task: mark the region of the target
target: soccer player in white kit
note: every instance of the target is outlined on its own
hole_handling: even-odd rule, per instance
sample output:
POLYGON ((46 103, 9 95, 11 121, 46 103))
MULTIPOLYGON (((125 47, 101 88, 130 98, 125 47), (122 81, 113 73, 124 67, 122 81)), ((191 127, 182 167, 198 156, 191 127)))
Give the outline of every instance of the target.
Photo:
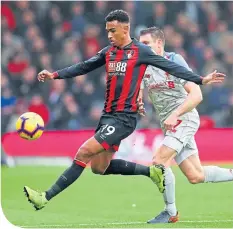
MULTIPOLYGON (((179 218, 175 202, 175 178, 173 172, 169 167, 172 160, 174 159, 191 184, 195 184, 199 183, 233 181, 233 173, 232 169, 227 169, 214 166, 202 166, 199 159, 197 146, 194 137, 199 127, 200 121, 196 107, 202 100, 202 92, 197 84, 180 79, 168 74, 162 70, 152 66, 148 66, 144 75, 138 100, 140 105, 139 114, 145 115, 142 99, 143 95, 143 88, 148 88, 149 97, 152 102, 158 116, 160 120, 162 129, 165 137, 160 146, 156 151, 153 157, 153 164, 162 164, 166 166, 165 177, 165 191, 163 194, 165 205, 165 209, 156 217, 148 221, 148 223, 172 223, 177 222, 179 218)), ((181 55, 172 52, 170 53, 164 51, 165 39, 163 31, 155 27, 151 27, 141 31, 140 36, 140 41, 149 46, 159 55, 163 56, 168 59, 191 70, 181 55)))

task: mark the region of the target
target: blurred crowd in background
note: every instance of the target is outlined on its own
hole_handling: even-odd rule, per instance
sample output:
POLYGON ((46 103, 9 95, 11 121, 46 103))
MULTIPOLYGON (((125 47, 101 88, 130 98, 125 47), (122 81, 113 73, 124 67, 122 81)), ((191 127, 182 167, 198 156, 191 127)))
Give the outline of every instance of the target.
MULTIPOLYGON (((165 50, 177 52, 183 56, 194 72, 204 76, 216 69, 228 75, 224 84, 212 86, 202 86, 204 99, 198 110, 204 121, 212 120, 216 127, 233 127, 233 93, 231 89, 233 85, 233 2, 149 2, 133 1, 111 2, 99 1, 93 2, 47 1, 23 1, 11 2, 1 2, 1 45, 2 49, 1 56, 1 103, 2 133, 14 130, 16 119, 23 113, 29 111, 37 112, 45 119, 46 129, 79 129, 94 128, 97 124, 103 108, 105 92, 105 71, 103 67, 85 75, 67 80, 56 80, 44 83, 39 83, 36 77, 38 72, 44 69, 55 71, 91 57, 108 44, 104 18, 113 9, 125 9, 131 17, 131 28, 132 36, 137 38, 141 29, 150 26, 158 26, 164 30, 166 38, 165 50)), ((139 120, 138 128, 150 128, 159 127, 159 122, 148 99, 146 101, 147 116, 139 120)))

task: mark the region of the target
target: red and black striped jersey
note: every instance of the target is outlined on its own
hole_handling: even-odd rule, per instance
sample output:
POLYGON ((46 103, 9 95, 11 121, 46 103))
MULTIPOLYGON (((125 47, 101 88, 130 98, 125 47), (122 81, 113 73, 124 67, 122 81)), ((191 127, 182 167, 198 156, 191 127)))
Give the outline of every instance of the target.
POLYGON ((60 79, 69 78, 85 74, 101 66, 105 65, 106 71, 106 97, 104 111, 107 112, 137 112, 137 99, 142 79, 147 66, 148 65, 152 65, 161 69, 179 78, 194 82, 198 84, 202 84, 202 77, 193 73, 185 68, 154 53, 151 48, 145 45, 133 38, 131 43, 121 49, 114 46, 107 46, 90 59, 71 66, 67 68, 55 72, 56 79, 60 79))

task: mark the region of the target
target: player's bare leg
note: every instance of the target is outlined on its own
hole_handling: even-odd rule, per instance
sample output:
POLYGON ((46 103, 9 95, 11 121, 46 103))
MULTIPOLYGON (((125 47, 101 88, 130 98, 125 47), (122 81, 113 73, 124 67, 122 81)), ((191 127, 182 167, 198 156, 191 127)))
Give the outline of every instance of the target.
POLYGON ((108 167, 111 161, 113 156, 113 152, 111 151, 106 151, 106 150, 99 154, 97 155, 92 158, 91 163, 91 168, 93 173, 103 175, 106 170, 108 167))
POLYGON ((163 223, 173 223, 178 221, 178 215, 175 202, 175 177, 170 167, 169 167, 173 158, 175 157, 176 153, 177 152, 173 149, 164 145, 161 145, 156 151, 153 158, 153 163, 154 165, 158 164, 162 164, 166 165, 165 174, 165 190, 163 194, 163 196, 165 204, 165 209, 158 215, 154 218, 148 221, 148 223, 152 224, 163 223))
POLYGON ((37 210, 44 208, 48 201, 57 195, 64 190, 79 178, 85 168, 87 163, 90 162, 93 157, 98 154, 102 152, 104 149, 100 143, 93 137, 89 139, 79 148, 79 149, 77 153, 71 166, 66 170, 62 174, 51 188, 45 192, 38 192, 26 186, 24 188, 25 193, 28 199, 33 205, 36 209, 37 210))
POLYGON ((189 157, 182 162, 181 163, 179 166, 181 170, 186 177, 190 183, 195 184, 204 182, 204 170, 202 166, 201 165, 199 158, 197 154, 194 154, 189 157))
POLYGON ((215 183, 222 182, 233 181, 233 170, 231 169, 221 168, 217 166, 202 166, 198 156, 198 154, 194 154, 190 156, 179 165, 180 168, 189 181, 190 183, 194 184, 211 182, 215 183))
POLYGON ((171 163, 171 162, 176 155, 176 151, 173 149, 165 145, 161 145, 155 152, 153 156, 152 163, 155 165, 159 164, 163 164, 164 166, 169 167, 171 163))

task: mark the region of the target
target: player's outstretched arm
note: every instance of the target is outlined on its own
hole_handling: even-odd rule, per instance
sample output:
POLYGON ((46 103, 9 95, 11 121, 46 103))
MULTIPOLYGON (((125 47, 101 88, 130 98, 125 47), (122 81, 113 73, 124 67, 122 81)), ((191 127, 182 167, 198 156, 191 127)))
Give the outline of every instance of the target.
POLYGON ((219 73, 216 71, 204 77, 202 77, 186 69, 186 68, 166 59, 160 56, 155 54, 150 47, 147 46, 142 44, 141 49, 140 57, 141 63, 142 64, 152 65, 161 69, 169 73, 170 74, 182 79, 189 81, 191 81, 197 84, 206 84, 219 83, 223 82, 224 78, 225 78, 225 74, 221 73, 219 73))
POLYGON ((202 99, 203 99, 201 90, 199 86, 192 82, 187 82, 184 86, 185 90, 188 92, 188 95, 184 102, 175 110, 169 116, 164 122, 165 129, 172 130, 177 123, 179 117, 186 113, 192 111, 195 107, 196 109, 197 105, 201 103, 202 99))
POLYGON ((52 73, 46 70, 41 71, 38 75, 38 80, 42 82, 46 81, 44 80, 58 79, 62 79, 71 78, 76 76, 83 75, 100 67, 104 65, 105 63, 105 54, 107 51, 109 47, 106 47, 99 52, 93 57, 85 61, 75 64, 71 66, 57 71, 52 73))

